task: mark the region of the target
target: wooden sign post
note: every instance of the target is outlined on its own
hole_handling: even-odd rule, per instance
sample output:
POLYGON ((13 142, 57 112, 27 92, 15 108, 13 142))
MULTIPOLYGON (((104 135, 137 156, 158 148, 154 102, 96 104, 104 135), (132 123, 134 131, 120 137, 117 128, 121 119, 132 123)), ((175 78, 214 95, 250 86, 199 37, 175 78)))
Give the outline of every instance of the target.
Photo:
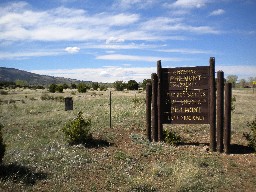
MULTIPOLYGON (((216 145, 216 99, 215 76, 215 58, 211 57, 210 60, 210 66, 187 67, 167 68, 162 68, 161 61, 157 61, 157 74, 153 73, 151 77, 152 83, 152 110, 151 114, 152 136, 152 141, 163 141, 163 124, 210 124, 210 151, 216 151, 216 146, 218 146, 218 151, 223 152, 223 133, 224 119, 223 115, 224 105, 224 84, 223 71, 218 79, 218 95, 217 99, 218 113, 217 123, 218 127, 217 132, 217 137, 218 145, 216 145)), ((147 117, 147 125, 149 125, 148 119, 147 117)), ((228 139, 226 142, 230 142, 228 139)))

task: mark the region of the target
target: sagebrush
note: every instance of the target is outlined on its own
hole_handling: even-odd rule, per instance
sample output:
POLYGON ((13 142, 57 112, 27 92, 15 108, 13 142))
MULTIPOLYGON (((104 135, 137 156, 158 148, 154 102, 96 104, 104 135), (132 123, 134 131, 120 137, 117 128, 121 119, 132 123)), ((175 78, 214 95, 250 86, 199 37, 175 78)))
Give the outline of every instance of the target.
POLYGON ((180 136, 176 133, 172 131, 164 130, 163 129, 163 134, 164 142, 169 143, 167 144, 175 145, 175 146, 181 143, 182 143, 182 139, 181 136, 180 136))
POLYGON ((256 150, 256 116, 255 119, 251 122, 247 122, 247 126, 250 128, 250 132, 248 133, 244 133, 244 136, 248 142, 248 146, 253 148, 255 152, 256 150))
POLYGON ((67 139, 69 144, 84 144, 92 139, 91 129, 91 120, 89 119, 85 120, 82 115, 83 113, 80 111, 77 116, 72 120, 66 123, 62 130, 64 133, 67 139))

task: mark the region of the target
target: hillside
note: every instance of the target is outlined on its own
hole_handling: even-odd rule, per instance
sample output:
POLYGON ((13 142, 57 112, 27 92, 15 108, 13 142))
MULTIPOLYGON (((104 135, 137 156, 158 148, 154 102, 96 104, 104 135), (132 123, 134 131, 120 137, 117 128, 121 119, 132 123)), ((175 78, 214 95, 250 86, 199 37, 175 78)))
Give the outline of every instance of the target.
POLYGON ((57 84, 61 84, 66 83, 66 84, 77 83, 81 82, 81 81, 73 79, 66 78, 60 77, 56 77, 44 75, 41 75, 25 71, 12 68, 10 68, 0 67, 0 81, 15 82, 16 80, 20 80, 25 81, 30 85, 48 85, 53 83, 57 84))

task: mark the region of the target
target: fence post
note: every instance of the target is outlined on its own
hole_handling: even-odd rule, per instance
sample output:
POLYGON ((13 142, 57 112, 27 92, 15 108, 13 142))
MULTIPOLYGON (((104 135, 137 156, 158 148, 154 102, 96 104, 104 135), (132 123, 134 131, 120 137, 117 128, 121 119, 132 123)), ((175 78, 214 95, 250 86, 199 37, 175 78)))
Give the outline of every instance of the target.
POLYGON ((163 141, 163 133, 162 116, 162 112, 161 114, 162 108, 162 101, 161 103, 162 97, 162 71, 161 60, 160 60, 158 61, 157 62, 157 70, 158 82, 157 99, 157 104, 158 110, 157 108, 158 114, 158 141, 163 141))
POLYGON ((157 84, 158 78, 157 80, 157 75, 158 74, 154 73, 151 75, 152 85, 152 113, 151 117, 152 115, 152 137, 153 141, 158 141, 158 127, 157 118, 158 120, 157 116, 158 114, 157 105, 157 84))
POLYGON ((149 141, 152 141, 151 134, 151 107, 152 91, 152 87, 151 83, 147 83, 146 86, 146 125, 147 137, 149 141))
POLYGON ((230 152, 231 134, 231 110, 232 92, 232 83, 226 83, 225 86, 225 113, 224 130, 224 152, 227 154, 231 153, 230 152))
POLYGON ((210 91, 209 95, 210 99, 209 98, 210 102, 209 104, 210 110, 209 112, 210 116, 210 150, 212 151, 216 151, 216 93, 215 76, 215 59, 214 57, 210 57, 210 70, 209 75, 210 73, 210 81, 209 83, 210 91))
POLYGON ((109 122, 110 124, 109 123, 111 129, 112 127, 112 93, 110 90, 109 97, 109 122))
POLYGON ((65 102, 65 111, 69 110, 73 110, 73 102, 72 97, 66 97, 64 98, 65 102))
POLYGON ((223 142, 223 134, 224 116, 224 72, 222 71, 218 71, 217 74, 217 151, 219 152, 223 152, 224 147, 223 142))

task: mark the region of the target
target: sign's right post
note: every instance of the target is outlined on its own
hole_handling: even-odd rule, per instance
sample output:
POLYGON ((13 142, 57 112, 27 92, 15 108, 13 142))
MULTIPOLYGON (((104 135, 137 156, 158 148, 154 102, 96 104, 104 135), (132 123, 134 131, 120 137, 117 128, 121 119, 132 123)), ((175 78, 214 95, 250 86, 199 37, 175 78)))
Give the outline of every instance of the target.
POLYGON ((210 122, 210 150, 212 151, 216 151, 216 92, 215 75, 215 58, 213 57, 211 57, 209 62, 210 62, 209 82, 209 93, 210 98, 209 101, 210 109, 209 113, 210 117, 209 116, 210 122))
POLYGON ((224 130, 224 152, 227 154, 231 153, 230 152, 231 134, 231 108, 232 102, 231 104, 232 98, 232 83, 226 83, 225 86, 225 113, 224 130))

